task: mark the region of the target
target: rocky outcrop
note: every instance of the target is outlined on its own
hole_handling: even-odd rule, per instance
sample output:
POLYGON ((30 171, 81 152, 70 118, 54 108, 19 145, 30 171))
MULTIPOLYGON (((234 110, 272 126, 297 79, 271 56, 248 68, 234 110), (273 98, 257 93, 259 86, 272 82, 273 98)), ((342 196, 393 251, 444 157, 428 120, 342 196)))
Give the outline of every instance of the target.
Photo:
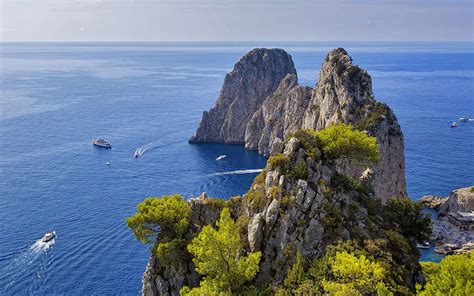
POLYGON ((288 74, 296 75, 296 71, 291 56, 281 49, 263 49, 254 49, 244 56, 235 64, 234 68, 230 73, 226 75, 220 95, 213 108, 203 114, 202 120, 195 136, 191 138, 190 142, 216 142, 236 144, 244 144, 245 132, 248 123, 253 115, 262 104, 264 100, 276 90, 281 80, 288 74))
MULTIPOLYGON (((228 79, 224 83, 223 91, 214 108, 210 112, 205 114, 196 134, 190 141, 211 141, 229 143, 244 143, 247 149, 258 150, 260 154, 268 156, 278 149, 289 134, 301 128, 319 130, 336 123, 351 124, 377 138, 380 149, 381 161, 375 165, 370 164, 374 177, 372 183, 376 196, 385 202, 389 197, 406 195, 406 189, 404 171, 404 145, 403 134, 395 116, 388 106, 377 101, 373 96, 371 77, 367 72, 352 63, 352 59, 343 48, 331 50, 322 65, 318 83, 315 88, 299 85, 295 71, 291 71, 274 81, 273 85, 266 80, 264 90, 257 96, 252 97, 246 87, 243 88, 246 95, 232 96, 232 103, 224 104, 228 97, 223 95, 228 79), (222 121, 242 123, 238 127, 229 129, 229 125, 222 121), (237 101, 240 101, 239 108, 237 113, 237 101), (266 97, 261 97, 266 92, 266 97)), ((358 176, 365 168, 360 165, 345 165, 348 174, 358 176)), ((246 55, 243 59, 255 54, 255 50, 246 55)), ((258 63, 259 68, 267 65, 258 63)), ((249 80, 259 79, 253 76, 249 80)), ((287 61, 288 65, 294 63, 287 61)))
POLYGON ((431 195, 427 195, 422 197, 417 201, 423 204, 426 207, 434 209, 438 209, 441 206, 445 204, 448 200, 448 198, 447 197, 435 196, 431 195))
MULTIPOLYGON (((327 158, 320 149, 316 140, 304 142, 303 138, 292 137, 287 142, 275 149, 276 158, 271 159, 245 195, 232 200, 227 203, 235 220, 247 221, 246 230, 247 241, 246 252, 258 251, 262 253, 260 268, 254 283, 258 287, 281 284, 297 253, 301 254, 307 262, 320 257, 327 246, 341 240, 356 239, 362 241, 387 238, 387 230, 382 205, 375 198, 371 180, 374 176, 372 169, 367 169, 355 179, 341 174, 338 170, 338 162, 327 158)), ((198 279, 189 258, 185 262, 177 265, 185 267, 178 269, 157 268, 157 262, 151 259, 143 278, 143 294, 148 295, 177 295, 179 289, 178 284, 185 283, 193 287, 198 279), (173 278, 172 271, 176 272, 173 278)), ((216 203, 203 194, 199 199, 193 199, 189 202, 193 210, 190 229, 206 223, 214 224, 217 218, 216 203)), ((409 251, 390 259, 404 271, 401 276, 404 280, 403 284, 414 289, 416 280, 421 278, 417 252, 414 247, 409 251)))
POLYGON ((448 212, 469 212, 474 211, 474 187, 465 187, 467 188, 462 188, 452 191, 449 196, 446 209, 443 206, 442 210, 448 212))

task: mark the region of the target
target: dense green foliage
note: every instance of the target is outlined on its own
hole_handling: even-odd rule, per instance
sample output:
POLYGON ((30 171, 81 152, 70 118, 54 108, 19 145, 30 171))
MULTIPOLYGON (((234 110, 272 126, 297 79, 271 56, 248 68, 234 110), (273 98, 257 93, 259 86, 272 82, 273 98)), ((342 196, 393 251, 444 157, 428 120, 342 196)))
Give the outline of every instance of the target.
POLYGON ((283 287, 277 289, 277 294, 282 295, 375 295, 393 295, 392 291, 396 291, 396 286, 393 285, 388 270, 389 266, 382 261, 378 260, 362 248, 353 242, 345 242, 332 246, 328 246, 324 256, 312 262, 309 268, 305 271, 305 263, 300 254, 297 255, 293 264, 289 269, 283 287))
POLYGON ((189 218, 191 214, 191 210, 187 202, 185 202, 181 196, 176 194, 171 196, 163 196, 160 198, 147 198, 137 206, 138 212, 133 216, 126 219, 127 224, 133 232, 134 236, 143 243, 154 243, 157 238, 162 239, 174 238, 182 236, 187 229, 189 222, 189 218))
POLYGON ((439 264, 430 262, 422 263, 422 268, 426 283, 424 287, 419 287, 419 295, 427 296, 430 295, 448 295, 467 296, 474 295, 474 253, 457 255, 445 257, 439 264))
POLYGON ((399 197, 395 198, 391 198, 387 203, 384 211, 387 217, 387 220, 392 227, 404 236, 408 238, 411 238, 419 242, 428 240, 431 233, 431 219, 429 215, 422 212, 423 206, 421 203, 414 203, 409 197, 399 197))
POLYGON ((199 287, 191 289, 186 287, 181 290, 182 295, 230 295, 245 292, 245 284, 252 280, 258 272, 261 254, 258 252, 250 253, 246 256, 242 255, 243 245, 241 240, 239 231, 231 217, 230 212, 228 208, 224 208, 221 213, 220 219, 216 224, 217 230, 209 225, 205 226, 199 234, 188 246, 189 252, 194 256, 193 261, 196 267, 196 271, 204 276, 199 287))
POLYGON ((288 134, 286 138, 288 140, 294 137, 296 137, 300 142, 303 149, 305 150, 306 154, 314 160, 319 160, 318 157, 319 157, 318 152, 317 152, 321 145, 320 145, 319 141, 314 132, 315 131, 304 129, 300 129, 293 133, 288 134))
POLYGON ((136 238, 141 242, 153 245, 152 251, 164 264, 174 262, 182 256, 186 243, 184 236, 188 228, 191 214, 191 210, 188 204, 181 196, 176 194, 171 196, 163 196, 160 198, 148 198, 137 206, 137 213, 131 217, 126 218, 126 222, 136 238))
POLYGON ((378 102, 376 102, 376 103, 372 109, 368 114, 368 115, 362 118, 356 123, 355 128, 362 131, 366 130, 370 131, 371 130, 379 125, 381 121, 389 115, 389 108, 386 104, 378 102))
POLYGON ((359 160, 366 160, 375 162, 380 159, 379 149, 375 137, 372 137, 361 131, 356 130, 353 126, 342 124, 335 124, 331 126, 315 133, 320 142, 325 155, 332 159, 345 158, 359 160))

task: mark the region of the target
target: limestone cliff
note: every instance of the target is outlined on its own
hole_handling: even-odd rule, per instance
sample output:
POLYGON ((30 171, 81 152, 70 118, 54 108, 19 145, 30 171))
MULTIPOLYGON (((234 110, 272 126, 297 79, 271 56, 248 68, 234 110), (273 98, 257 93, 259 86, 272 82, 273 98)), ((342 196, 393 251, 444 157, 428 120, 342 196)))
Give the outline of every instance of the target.
MULTIPOLYGON (((247 223, 240 223, 241 231, 247 252, 259 250, 262 254, 260 269, 254 282, 257 287, 281 284, 294 257, 299 252, 308 262, 321 256, 327 246, 341 240, 355 239, 360 241, 375 240, 380 243, 385 252, 396 245, 400 238, 393 238, 387 223, 381 203, 375 198, 371 181, 373 174, 369 169, 355 179, 338 173, 338 162, 325 156, 316 140, 300 132, 286 142, 275 146, 273 153, 277 155, 270 159, 261 174, 257 177, 246 195, 232 199, 223 204, 203 196, 189 201, 193 212, 189 229, 191 234, 194 228, 202 225, 215 223, 219 210, 224 206, 229 207, 234 218, 247 223)), ((143 295, 178 295, 179 288, 185 285, 196 286, 199 278, 194 269, 190 258, 186 258, 183 262, 176 262, 175 267, 162 266, 152 257, 143 278, 143 295)), ((422 281, 418 259, 418 253, 413 244, 410 248, 397 256, 390 255, 391 264, 398 266, 400 284, 414 289, 415 283, 422 281)), ((281 84, 280 90, 285 91, 281 84)), ((288 83, 293 78, 288 77, 288 83)))
POLYGON ((220 95, 213 108, 203 114, 202 120, 195 136, 191 138, 190 142, 218 142, 236 144, 243 144, 245 137, 245 131, 247 124, 254 113, 262 104, 265 99, 275 91, 279 84, 280 80, 288 74, 296 75, 296 71, 291 56, 281 49, 254 49, 241 58, 240 61, 235 64, 234 68, 225 78, 220 95))
MULTIPOLYGON (((371 135, 376 136, 380 147, 381 161, 375 165, 371 165, 374 172, 373 185, 376 196, 384 202, 390 197, 406 195, 404 168, 404 145, 403 134, 395 116, 388 106, 377 101, 373 96, 371 77, 367 72, 352 63, 352 59, 343 48, 331 50, 322 65, 318 83, 314 88, 298 85, 297 76, 290 70, 286 76, 278 76, 274 85, 265 80, 264 91, 257 96, 252 96, 248 90, 244 88, 245 95, 232 97, 232 109, 223 103, 228 96, 221 95, 214 108, 204 115, 200 127, 192 141, 211 141, 229 143, 244 143, 247 149, 258 150, 261 155, 269 156, 274 149, 281 146, 287 135, 301 128, 319 130, 335 123, 343 123, 352 124, 361 130, 365 130, 371 135), (229 124, 223 122, 239 122, 238 128, 229 128, 229 124), (243 110, 236 111, 237 101, 243 110), (265 92, 266 98, 262 97, 265 92)), ((359 176, 363 167, 346 164, 345 169, 347 174, 359 176)), ((255 55, 256 49, 243 58, 255 55)), ((257 67, 247 63, 239 66, 257 67)), ((273 63, 265 63, 257 66, 273 65, 273 63)), ((226 79, 223 90, 228 88, 226 79)), ((284 62, 293 65, 292 60, 284 62)), ((259 79, 254 76, 249 80, 259 79)), ((273 67, 268 71, 274 71, 273 67)))

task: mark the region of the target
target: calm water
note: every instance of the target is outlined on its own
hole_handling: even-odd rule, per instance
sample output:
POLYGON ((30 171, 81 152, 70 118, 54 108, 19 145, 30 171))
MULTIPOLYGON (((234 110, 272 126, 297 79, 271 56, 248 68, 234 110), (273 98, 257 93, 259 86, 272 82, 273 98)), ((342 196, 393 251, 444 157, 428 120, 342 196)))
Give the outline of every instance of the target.
MULTIPOLYGON (((251 172, 264 166, 266 160, 238 146, 226 145, 189 145, 186 141, 194 132, 203 111, 210 108, 218 95, 225 74, 244 53, 256 46, 272 46, 276 44, 145 44, 5 44, 1 45, 0 159, 0 294, 139 294, 141 276, 148 258, 148 248, 135 241, 124 222, 124 218, 134 213, 135 207, 144 197, 177 193, 189 198, 205 191, 212 196, 227 197, 245 192, 256 174, 251 172), (112 151, 92 147, 90 139, 103 136, 114 144, 112 151), (58 235, 54 242, 42 244, 37 241, 48 230, 55 230, 58 235), (140 159, 133 159, 133 152, 140 147, 149 148, 140 159), (222 153, 228 156, 223 162, 213 160, 222 153)), ((474 184, 474 122, 459 125, 458 129, 451 129, 450 124, 461 116, 474 117, 474 44, 380 44, 289 43, 279 45, 293 55, 301 84, 314 85, 321 62, 329 49, 338 46, 346 47, 357 63, 369 71, 373 78, 375 96, 395 109, 405 135, 408 190, 414 199, 426 194, 446 195, 453 189, 474 184)))

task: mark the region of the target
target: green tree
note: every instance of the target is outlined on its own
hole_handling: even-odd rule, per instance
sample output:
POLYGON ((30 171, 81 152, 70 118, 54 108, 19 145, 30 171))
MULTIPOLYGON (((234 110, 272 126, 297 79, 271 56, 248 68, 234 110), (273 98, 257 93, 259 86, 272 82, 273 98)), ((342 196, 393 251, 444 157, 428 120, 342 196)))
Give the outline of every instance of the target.
POLYGON ((468 296, 474 295, 474 255, 472 252, 469 254, 446 256, 439 264, 433 263, 421 263, 424 276, 427 282, 423 290, 419 291, 419 295, 434 295, 438 296, 445 295, 468 296))
POLYGON ((406 238, 412 241, 425 241, 429 239, 432 230, 431 225, 431 219, 429 215, 422 212, 423 205, 419 203, 415 203, 407 197, 398 197, 396 198, 390 198, 384 208, 385 212, 391 227, 394 228, 406 238))
POLYGON ((252 280, 258 272, 261 253, 257 252, 250 253, 246 256, 242 256, 243 245, 240 239, 239 230, 232 219, 228 208, 224 208, 221 213, 220 219, 216 224, 217 230, 209 225, 205 226, 199 234, 188 246, 189 252, 194 256, 193 261, 196 267, 196 271, 204 276, 198 288, 191 289, 184 287, 181 291, 181 295, 230 295, 244 292, 246 284, 252 280))
POLYGON ((356 130, 353 126, 344 124, 334 124, 327 128, 317 132, 315 134, 321 144, 323 152, 330 158, 333 159, 343 158, 359 160, 361 161, 366 160, 376 162, 380 159, 379 148, 375 137, 369 136, 364 132, 356 130))
POLYGON ((191 214, 191 208, 185 200, 178 194, 170 196, 163 196, 159 198, 154 197, 145 199, 142 203, 138 204, 136 214, 126 219, 126 223, 133 233, 137 240, 147 244, 153 244, 152 250, 162 263, 169 263, 178 258, 186 245, 184 236, 189 226, 189 221, 191 214))
POLYGON ((304 279, 305 274, 304 267, 304 260, 301 254, 301 253, 298 252, 295 258, 295 260, 293 264, 289 270, 288 271, 287 276, 284 281, 284 286, 291 291, 295 291, 303 281, 304 279))
POLYGON ((335 257, 331 258, 329 262, 332 275, 332 278, 326 279, 323 280, 322 285, 325 292, 330 295, 366 295, 375 293, 379 290, 383 290, 384 288, 381 283, 385 275, 385 270, 382 265, 377 262, 369 260, 366 256, 362 255, 357 257, 345 251, 336 253, 335 257))

